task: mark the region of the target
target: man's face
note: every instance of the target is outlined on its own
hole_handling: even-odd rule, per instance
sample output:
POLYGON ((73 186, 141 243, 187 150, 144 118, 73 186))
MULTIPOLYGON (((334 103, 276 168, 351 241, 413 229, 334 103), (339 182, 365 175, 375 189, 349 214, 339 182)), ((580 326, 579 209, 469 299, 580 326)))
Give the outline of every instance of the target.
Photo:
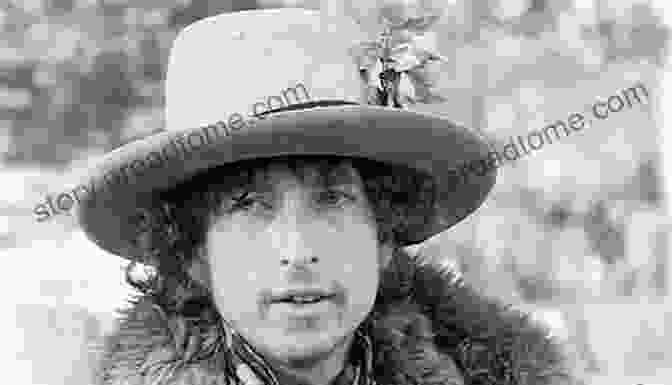
POLYGON ((218 309, 223 317, 242 335, 260 351, 283 362, 310 360, 323 357, 345 341, 370 311, 374 302, 379 280, 379 269, 389 251, 378 245, 376 223, 360 177, 350 163, 344 163, 327 173, 320 172, 317 167, 308 165, 292 172, 285 163, 275 162, 264 170, 256 170, 253 183, 227 194, 223 202, 223 214, 216 219, 208 231, 206 239, 206 252, 211 271, 210 283, 218 309))

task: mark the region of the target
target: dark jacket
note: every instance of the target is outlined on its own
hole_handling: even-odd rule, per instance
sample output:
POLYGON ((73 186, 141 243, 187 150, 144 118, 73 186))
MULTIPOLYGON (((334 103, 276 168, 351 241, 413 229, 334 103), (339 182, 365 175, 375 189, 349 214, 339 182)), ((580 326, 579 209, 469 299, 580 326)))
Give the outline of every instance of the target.
MULTIPOLYGON (((559 385, 580 383, 569 375, 558 343, 549 337, 548 330, 533 322, 528 316, 481 295, 467 285, 453 272, 434 263, 423 261, 400 252, 394 263, 395 267, 383 275, 375 305, 366 322, 372 326, 369 332, 373 347, 373 371, 376 382, 380 385, 442 384, 503 385, 559 385)), ((195 345, 176 349, 172 329, 158 311, 153 311, 148 297, 141 296, 132 300, 129 308, 122 310, 118 329, 106 338, 99 370, 99 381, 104 384, 227 384, 226 380, 217 366, 217 354, 203 355, 194 354, 195 345), (174 380, 155 380, 173 369, 174 380)), ((205 346, 212 334, 190 331, 199 336, 198 341, 205 346)))

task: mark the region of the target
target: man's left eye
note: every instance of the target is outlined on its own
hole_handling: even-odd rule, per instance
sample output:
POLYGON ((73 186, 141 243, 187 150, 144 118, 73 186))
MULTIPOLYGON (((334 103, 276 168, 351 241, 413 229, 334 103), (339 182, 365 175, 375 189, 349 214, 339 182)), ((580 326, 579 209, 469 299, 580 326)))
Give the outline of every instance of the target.
POLYGON ((321 204, 329 206, 340 206, 349 201, 354 200, 354 197, 341 191, 335 190, 326 190, 318 193, 317 201, 321 204))

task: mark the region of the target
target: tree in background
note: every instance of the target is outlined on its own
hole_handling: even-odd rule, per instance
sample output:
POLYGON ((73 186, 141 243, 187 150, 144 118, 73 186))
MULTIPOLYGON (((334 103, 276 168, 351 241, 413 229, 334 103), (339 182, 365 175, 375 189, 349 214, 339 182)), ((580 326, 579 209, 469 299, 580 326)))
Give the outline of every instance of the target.
POLYGON ((86 4, 72 0, 47 0, 37 9, 23 8, 26 4, 9 1, 0 4, 0 38, 0 93, 4 94, 0 107, 8 132, 3 132, 10 144, 0 158, 12 162, 66 165, 93 145, 109 151, 128 140, 138 128, 128 127, 128 118, 140 110, 149 110, 160 118, 160 107, 163 102, 161 82, 166 58, 175 33, 190 22, 218 13, 257 8, 256 0, 154 1, 122 2, 105 0, 86 4))

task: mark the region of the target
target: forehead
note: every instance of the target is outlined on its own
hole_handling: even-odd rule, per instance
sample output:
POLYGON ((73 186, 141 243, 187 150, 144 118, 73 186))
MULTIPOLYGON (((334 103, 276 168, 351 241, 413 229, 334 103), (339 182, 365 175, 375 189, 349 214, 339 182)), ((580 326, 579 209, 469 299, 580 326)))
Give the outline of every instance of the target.
POLYGON ((269 160, 260 164, 242 165, 248 177, 245 185, 251 185, 258 188, 266 188, 274 186, 288 178, 297 179, 301 184, 309 186, 359 185, 362 183, 361 177, 350 160, 344 159, 318 158, 282 158, 269 160))

